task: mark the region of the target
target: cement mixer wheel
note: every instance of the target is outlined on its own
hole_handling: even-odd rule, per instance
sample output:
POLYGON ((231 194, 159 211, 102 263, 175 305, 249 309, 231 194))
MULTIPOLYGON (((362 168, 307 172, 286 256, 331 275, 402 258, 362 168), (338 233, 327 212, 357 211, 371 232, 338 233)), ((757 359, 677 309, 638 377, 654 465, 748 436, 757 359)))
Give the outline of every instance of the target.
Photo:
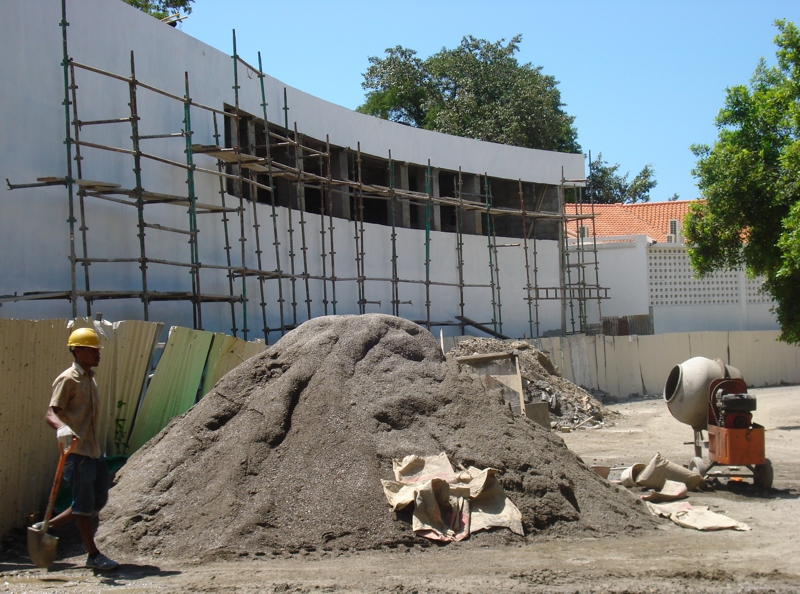
POLYGON ((688 469, 697 473, 701 476, 705 476, 706 473, 709 467, 707 463, 700 457, 694 456, 690 461, 688 465, 688 469))
POLYGON ((755 465, 753 468, 753 479, 755 485, 763 489, 769 489, 773 486, 774 472, 770 459, 766 459, 764 464, 755 465))

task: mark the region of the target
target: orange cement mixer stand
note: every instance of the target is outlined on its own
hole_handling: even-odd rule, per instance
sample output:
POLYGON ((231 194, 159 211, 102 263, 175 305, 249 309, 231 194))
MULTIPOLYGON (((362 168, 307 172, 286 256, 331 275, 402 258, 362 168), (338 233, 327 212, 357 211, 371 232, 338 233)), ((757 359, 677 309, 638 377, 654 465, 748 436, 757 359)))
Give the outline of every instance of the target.
POLYGON ((762 465, 766 463, 765 450, 765 432, 764 427, 754 423, 749 428, 737 429, 721 427, 717 423, 717 414, 714 402, 714 396, 717 390, 721 389, 730 394, 744 394, 747 390, 744 381, 740 379, 721 379, 712 381, 709 392, 708 446, 710 460, 719 464, 733 466, 739 465, 748 466, 762 465))

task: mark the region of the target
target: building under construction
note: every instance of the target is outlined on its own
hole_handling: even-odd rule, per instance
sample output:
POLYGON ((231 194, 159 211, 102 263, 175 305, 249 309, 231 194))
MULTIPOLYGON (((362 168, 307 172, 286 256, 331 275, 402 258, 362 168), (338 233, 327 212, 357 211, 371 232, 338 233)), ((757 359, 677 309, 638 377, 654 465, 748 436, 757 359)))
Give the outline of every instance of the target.
POLYGON ((400 316, 449 335, 477 331, 515 337, 582 332, 597 324, 606 290, 600 287, 591 204, 584 190, 584 157, 481 142, 403 126, 350 111, 291 88, 265 74, 270 57, 237 55, 235 32, 231 38, 231 55, 224 54, 120 2, 97 3, 86 0, 5 1, 0 34, 4 54, 26 57, 0 64, 6 89, 0 102, 5 131, 0 140, 7 187, 1 199, 0 316, 23 318, 105 315, 109 319, 144 319, 232 333, 246 339, 263 337, 270 343, 309 318, 323 315, 379 312, 400 316), (565 216, 564 200, 578 201, 578 207, 565 216))

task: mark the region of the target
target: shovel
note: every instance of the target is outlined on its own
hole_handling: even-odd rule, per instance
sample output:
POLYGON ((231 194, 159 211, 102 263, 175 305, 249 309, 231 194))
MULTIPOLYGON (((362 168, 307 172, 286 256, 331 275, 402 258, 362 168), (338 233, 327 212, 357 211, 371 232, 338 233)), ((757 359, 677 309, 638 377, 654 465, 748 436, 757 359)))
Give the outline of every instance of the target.
POLYGON ((57 551, 58 538, 47 533, 52 512, 60 485, 66 458, 73 450, 77 441, 75 437, 68 449, 61 451, 54 481, 41 530, 31 527, 27 528, 29 556, 37 567, 47 569, 53 564, 57 551))

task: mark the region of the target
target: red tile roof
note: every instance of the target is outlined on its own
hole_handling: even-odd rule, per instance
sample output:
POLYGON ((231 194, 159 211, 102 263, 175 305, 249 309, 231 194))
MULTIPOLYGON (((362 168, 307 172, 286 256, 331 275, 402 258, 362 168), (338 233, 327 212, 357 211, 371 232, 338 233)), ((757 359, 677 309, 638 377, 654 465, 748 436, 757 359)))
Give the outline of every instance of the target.
MULTIPOLYGON (((594 206, 594 230, 597 237, 621 236, 630 235, 645 235, 660 243, 666 242, 666 237, 669 232, 669 220, 676 219, 682 221, 693 201, 670 201, 630 204, 603 204, 594 206)), ((589 205, 565 204, 565 214, 591 214, 593 208, 589 205)), ((568 225, 569 235, 577 237, 579 224, 589 227, 589 235, 592 236, 592 223, 590 218, 582 221, 570 221, 568 225)))

